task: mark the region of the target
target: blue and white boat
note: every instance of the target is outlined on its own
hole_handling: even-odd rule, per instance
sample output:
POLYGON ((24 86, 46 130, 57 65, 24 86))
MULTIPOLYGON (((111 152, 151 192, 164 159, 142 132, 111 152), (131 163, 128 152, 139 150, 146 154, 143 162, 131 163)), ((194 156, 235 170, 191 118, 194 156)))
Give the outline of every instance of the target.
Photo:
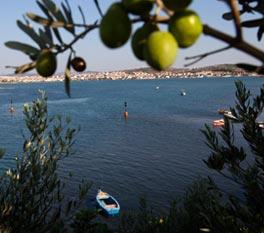
POLYGON ((120 210, 120 206, 117 200, 112 196, 105 192, 104 192, 100 189, 99 189, 97 194, 96 199, 98 206, 103 212, 105 214, 108 216, 115 216, 119 214, 120 210))

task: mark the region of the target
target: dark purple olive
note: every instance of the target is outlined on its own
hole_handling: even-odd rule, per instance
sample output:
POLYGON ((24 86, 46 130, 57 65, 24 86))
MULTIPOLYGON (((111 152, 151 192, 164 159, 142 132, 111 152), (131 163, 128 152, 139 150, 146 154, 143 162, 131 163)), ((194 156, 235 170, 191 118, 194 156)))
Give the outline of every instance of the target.
POLYGON ((85 70, 86 68, 86 63, 84 59, 80 57, 76 57, 71 61, 71 65, 74 70, 78 72, 81 72, 85 70))

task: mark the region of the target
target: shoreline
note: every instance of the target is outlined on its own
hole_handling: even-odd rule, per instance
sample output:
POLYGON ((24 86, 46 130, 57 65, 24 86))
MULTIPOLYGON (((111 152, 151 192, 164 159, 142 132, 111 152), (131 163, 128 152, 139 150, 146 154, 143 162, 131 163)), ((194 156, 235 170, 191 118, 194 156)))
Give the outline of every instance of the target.
MULTIPOLYGON (((244 77, 254 77, 263 78, 264 76, 253 73, 247 72, 241 69, 235 68, 230 69, 230 65, 217 65, 219 66, 201 68, 191 69, 174 69, 162 71, 156 71, 149 68, 138 69, 132 70, 114 71, 96 72, 71 73, 71 80, 74 81, 109 80, 142 80, 165 79, 175 79, 179 78, 183 79, 188 78, 213 78, 244 77)), ((58 74, 48 78, 44 78, 38 75, 0 75, 0 84, 7 84, 28 83, 51 82, 60 82, 64 81, 64 74, 58 74)))

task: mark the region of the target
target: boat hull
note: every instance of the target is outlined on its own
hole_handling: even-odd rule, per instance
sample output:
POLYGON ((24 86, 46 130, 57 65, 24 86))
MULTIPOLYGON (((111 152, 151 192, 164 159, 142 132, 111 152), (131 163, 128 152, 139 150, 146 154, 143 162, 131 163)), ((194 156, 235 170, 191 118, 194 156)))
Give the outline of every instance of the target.
POLYGON ((107 193, 100 191, 99 191, 96 197, 97 207, 102 211, 103 215, 110 217, 112 216, 116 216, 119 214, 120 210, 120 206, 116 199, 112 196, 107 193))

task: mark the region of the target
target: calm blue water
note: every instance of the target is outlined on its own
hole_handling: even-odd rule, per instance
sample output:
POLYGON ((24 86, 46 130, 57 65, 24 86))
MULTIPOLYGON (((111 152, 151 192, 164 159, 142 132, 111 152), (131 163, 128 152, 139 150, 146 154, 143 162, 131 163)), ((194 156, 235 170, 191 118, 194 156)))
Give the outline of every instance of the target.
MULTIPOLYGON (((199 131, 206 122, 210 124, 213 119, 218 119, 217 108, 227 108, 234 104, 234 93, 235 87, 233 78, 209 79, 198 79, 142 80, 118 81, 98 81, 76 82, 72 83, 72 99, 68 98, 64 92, 64 83, 58 83, 0 85, 0 147, 6 148, 7 154, 1 161, 1 168, 5 169, 13 165, 13 158, 22 148, 22 133, 25 129, 22 112, 23 103, 31 101, 37 97, 37 90, 42 89, 47 92, 49 100, 48 104, 50 115, 59 114, 72 117, 73 125, 82 127, 75 146, 76 154, 64 160, 60 167, 62 176, 66 176, 70 170, 74 175, 73 180, 69 182, 68 195, 74 195, 74 188, 82 178, 92 181, 94 185, 89 193, 90 200, 94 197, 99 186, 116 197, 124 209, 132 209, 137 206, 139 197, 145 196, 154 207, 167 206, 172 198, 183 194, 185 188, 200 176, 215 174, 208 170, 202 160, 208 158, 209 152, 204 143, 204 137, 199 131), (12 97, 17 112, 14 116, 10 116, 7 110, 12 97), (123 110, 124 100, 128 103, 129 120, 125 121, 123 117, 123 110), (187 93, 186 97, 180 95, 180 89, 185 89, 187 93), (155 90, 158 85, 160 90, 155 90)), ((258 91, 264 79, 248 78, 242 78, 253 93, 258 91)), ((219 184, 227 190, 234 191, 234 187, 221 177, 215 176, 219 184)))

